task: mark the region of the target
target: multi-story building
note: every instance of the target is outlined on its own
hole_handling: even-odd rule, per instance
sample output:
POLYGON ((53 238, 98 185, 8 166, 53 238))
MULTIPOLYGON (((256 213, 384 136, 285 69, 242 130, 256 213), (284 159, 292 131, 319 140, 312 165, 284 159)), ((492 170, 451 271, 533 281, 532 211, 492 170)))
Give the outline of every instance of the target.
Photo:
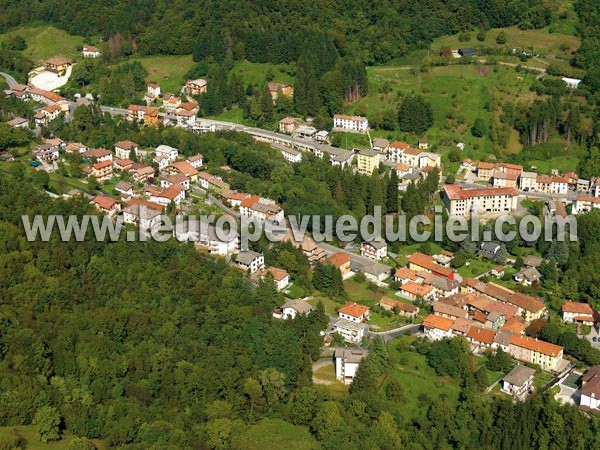
POLYGON ((545 370, 556 370, 563 357, 563 347, 540 340, 537 338, 516 334, 511 339, 509 347, 509 352, 515 359, 532 364, 536 364, 540 366, 545 370))
POLYGON ((380 239, 370 241, 366 241, 361 244, 361 256, 363 256, 379 261, 387 257, 387 244, 384 240, 380 239))
POLYGON ((357 169, 359 174, 366 175, 372 175, 375 170, 379 168, 379 152, 374 150, 362 149, 355 149, 357 160, 357 169))
POLYGON ((368 130, 368 119, 364 117, 358 116, 351 116, 335 114, 334 117, 334 129, 341 131, 364 133, 368 130))
POLYGON ((116 157, 120 159, 129 159, 132 149, 137 157, 138 156, 139 144, 131 141, 125 140, 127 141, 120 141, 114 144, 116 157))
POLYGON ((187 80, 186 84, 184 89, 187 94, 192 95, 199 95, 207 91, 207 81, 203 79, 198 79, 194 80, 187 80))
POLYGON ((344 384, 350 384, 352 381, 358 369, 360 362, 368 353, 368 349, 354 348, 336 348, 334 353, 336 373, 336 378, 344 384))
POLYGON ((255 195, 251 195, 242 201, 239 209, 241 216, 247 217, 264 223, 266 220, 271 219, 282 223, 284 219, 284 212, 280 206, 273 200, 260 197, 255 195))
POLYGON ((562 306, 562 321, 566 323, 580 323, 592 326, 595 321, 595 313, 591 306, 587 303, 573 302, 567 301, 562 306))
POLYGON ((483 215, 491 213, 510 213, 516 209, 518 192, 515 188, 490 188, 464 189, 458 184, 452 185, 445 185, 444 190, 443 201, 448 211, 450 216, 458 216, 469 217, 472 213, 483 215))

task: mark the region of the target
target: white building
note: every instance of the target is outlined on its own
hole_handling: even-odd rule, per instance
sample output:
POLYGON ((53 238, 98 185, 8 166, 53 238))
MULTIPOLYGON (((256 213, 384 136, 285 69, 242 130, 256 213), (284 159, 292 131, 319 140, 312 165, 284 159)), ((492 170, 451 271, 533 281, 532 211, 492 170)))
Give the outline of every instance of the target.
POLYGON ((241 268, 248 271, 252 274, 258 271, 262 271, 264 268, 264 255, 253 251, 245 250, 246 251, 241 251, 236 255, 235 262, 236 265, 241 268))
POLYGON ((368 130, 368 119, 364 117, 358 116, 351 116, 335 114, 334 117, 334 129, 341 131, 364 133, 368 130))
POLYGON ((366 324, 358 323, 340 318, 334 323, 332 328, 334 332, 339 334, 343 337, 346 342, 353 344, 360 344, 365 336, 366 334, 366 324))
POLYGON ((595 313, 591 306, 587 303, 566 301, 562 306, 562 321, 566 323, 580 323, 592 326, 595 321, 595 313))
POLYGON ((589 212, 593 209, 600 208, 600 197, 594 197, 578 196, 576 200, 573 203, 572 213, 576 215, 577 214, 583 214, 589 212))
POLYGON ((251 195, 243 200, 240 205, 239 209, 241 216, 247 217, 262 222, 269 220, 267 219, 278 221, 279 224, 283 223, 284 217, 284 212, 280 206, 273 200, 260 197, 255 195, 251 195))
POLYGON ((139 144, 128 140, 126 141, 120 141, 114 144, 115 150, 115 154, 118 159, 129 159, 130 154, 132 150, 134 151, 136 156, 139 156, 138 151, 139 153, 139 144))
POLYGON ((502 380, 502 391, 511 395, 520 400, 524 400, 532 391, 533 387, 533 382, 535 373, 534 369, 521 365, 516 365, 502 380))
POLYGON ((429 339, 434 340, 440 340, 445 338, 449 338, 453 337, 452 326, 455 320, 433 314, 429 314, 424 320, 423 325, 424 329, 424 333, 429 339))
POLYGON ((168 157, 169 161, 173 162, 177 159, 178 155, 178 150, 175 148, 165 145, 160 145, 155 149, 155 153, 158 157, 158 155, 163 155, 168 157))
POLYGON ((374 260, 379 261, 387 257, 387 243, 383 240, 380 239, 372 241, 364 242, 361 245, 361 256, 367 257, 374 260))
POLYGON ((362 323, 366 322, 369 318, 369 313, 370 309, 369 307, 352 302, 348 302, 342 307, 338 311, 338 317, 342 319, 356 323, 362 323))
POLYGON ((82 56, 85 58, 97 58, 100 56, 100 52, 98 48, 94 46, 84 45, 82 51, 82 56))
POLYGON ((537 173, 533 172, 527 172, 523 171, 519 178, 519 189, 522 191, 533 191, 536 189, 537 181, 536 183, 537 177, 537 173))
POLYGON ((334 354, 335 360, 336 378, 346 384, 350 384, 352 381, 358 369, 361 360, 368 355, 368 350, 359 348, 336 348, 334 354))
POLYGON ((600 409, 600 366, 593 366, 582 377, 581 397, 580 406, 587 407, 593 409, 600 409))
POLYGON ((313 308, 308 302, 302 299, 293 299, 288 301, 280 308, 276 308, 273 313, 273 317, 285 320, 289 319, 293 319, 299 314, 307 314, 311 312, 313 308))
POLYGON ((566 77, 562 77, 562 79, 565 83, 568 88, 577 89, 582 81, 581 79, 570 78, 566 77))

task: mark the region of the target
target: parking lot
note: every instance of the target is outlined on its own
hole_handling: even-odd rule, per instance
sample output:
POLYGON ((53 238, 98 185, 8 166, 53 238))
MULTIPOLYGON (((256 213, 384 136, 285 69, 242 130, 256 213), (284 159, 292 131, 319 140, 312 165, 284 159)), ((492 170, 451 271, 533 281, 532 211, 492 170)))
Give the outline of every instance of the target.
POLYGON ((600 349, 600 333, 598 333, 598 330, 594 327, 592 327, 590 334, 585 336, 579 336, 581 337, 588 340, 592 345, 594 347, 600 349))

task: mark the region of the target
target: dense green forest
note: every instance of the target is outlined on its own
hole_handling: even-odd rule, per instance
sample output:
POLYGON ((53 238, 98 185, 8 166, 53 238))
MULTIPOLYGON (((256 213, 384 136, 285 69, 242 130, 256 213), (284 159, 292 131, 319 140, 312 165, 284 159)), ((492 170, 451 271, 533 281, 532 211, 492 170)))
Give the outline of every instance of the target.
MULTIPOLYGON (((102 439, 111 449, 242 449, 246 445, 240 437, 245 430, 264 417, 279 418, 310 431, 325 449, 426 449, 445 448, 528 449, 586 449, 600 446, 600 423, 542 394, 523 404, 477 394, 486 383, 463 339, 430 343, 402 337, 387 346, 374 340, 349 395, 337 399, 325 388, 311 385, 310 361, 318 355, 318 331, 327 321, 322 311, 291 321, 274 321, 270 315, 271 307, 281 301, 272 284, 262 283, 254 287, 222 261, 199 255, 192 246, 176 243, 88 242, 26 242, 21 224, 21 214, 84 213, 91 207, 79 201, 51 200, 25 180, 0 176, 0 386, 0 426, 36 423, 42 439, 57 439, 59 429, 66 429, 80 437, 102 439), (436 374, 461 390, 457 397, 419 395, 419 412, 405 409, 402 404, 413 393, 392 375, 395 368, 408 364, 403 359, 409 354, 422 357, 436 374)), ((500 357, 487 359, 491 368, 505 368, 511 362, 500 357)))
POLYGON ((498 27, 518 24, 524 28, 541 28, 549 23, 550 13, 541 0, 475 0, 451 1, 433 0, 369 1, 288 1, 282 2, 238 0, 223 2, 217 0, 189 1, 179 0, 168 2, 157 0, 141 2, 112 1, 99 3, 91 0, 31 2, 26 8, 17 0, 3 0, 0 4, 0 32, 21 24, 37 20, 54 23, 72 34, 93 35, 101 34, 117 52, 134 50, 140 54, 195 54, 197 61, 209 56, 219 60, 231 58, 262 62, 288 62, 298 60, 303 51, 314 43, 324 48, 333 44, 342 56, 351 55, 365 62, 384 62, 406 53, 409 49, 422 48, 435 37, 477 27, 498 27))

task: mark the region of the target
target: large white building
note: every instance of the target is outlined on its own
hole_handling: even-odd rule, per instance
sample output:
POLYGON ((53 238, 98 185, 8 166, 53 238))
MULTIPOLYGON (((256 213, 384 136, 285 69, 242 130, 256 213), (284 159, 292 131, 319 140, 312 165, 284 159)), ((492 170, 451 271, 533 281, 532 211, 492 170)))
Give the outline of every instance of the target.
POLYGON ((355 132, 364 133, 368 130, 368 119, 364 117, 358 116, 351 116, 335 114, 334 117, 334 129, 341 131, 355 132))
POLYGON ((352 381, 357 371, 361 360, 368 355, 368 350, 359 348, 336 348, 334 353, 335 359, 336 378, 346 384, 350 384, 352 381))
POLYGON ((508 213, 512 212, 516 209, 518 192, 515 188, 490 188, 464 189, 458 184, 452 185, 445 185, 444 190, 443 201, 448 211, 450 216, 459 216, 468 217, 473 213, 483 215, 497 213, 508 213))

